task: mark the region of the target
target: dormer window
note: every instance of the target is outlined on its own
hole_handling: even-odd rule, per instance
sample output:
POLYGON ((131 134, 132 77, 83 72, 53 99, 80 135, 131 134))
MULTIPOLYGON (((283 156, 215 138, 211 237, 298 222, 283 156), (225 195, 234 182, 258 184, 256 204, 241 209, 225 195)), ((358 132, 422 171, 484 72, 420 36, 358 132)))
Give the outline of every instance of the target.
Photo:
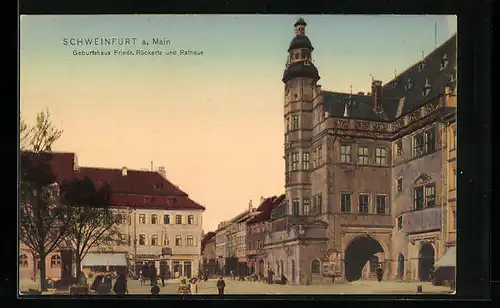
POLYGON ((423 89, 422 90, 422 96, 425 97, 429 94, 431 89, 431 85, 429 83, 428 79, 426 78, 425 84, 423 89))
POLYGON ((399 81, 396 79, 394 79, 391 83, 393 89, 398 85, 399 81))
POLYGON ((414 85, 414 81, 412 79, 410 75, 408 78, 407 84, 405 85, 405 89, 406 91, 410 91, 413 87, 414 85))
POLYGON ((418 71, 421 72, 425 67, 425 63, 426 65, 425 61, 421 61, 418 65, 418 71))
POLYGON ((440 71, 441 70, 443 70, 448 65, 449 61, 446 54, 445 53, 441 61, 440 71))

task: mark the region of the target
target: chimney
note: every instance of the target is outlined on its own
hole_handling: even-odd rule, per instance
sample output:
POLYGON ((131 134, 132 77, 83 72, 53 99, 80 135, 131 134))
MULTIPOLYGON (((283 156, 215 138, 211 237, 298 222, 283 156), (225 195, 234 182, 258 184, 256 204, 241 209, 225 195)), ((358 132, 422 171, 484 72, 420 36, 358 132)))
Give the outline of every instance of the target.
POLYGON ((157 168, 157 172, 163 177, 166 178, 166 171, 164 166, 160 166, 157 168))
POLYGON ((122 176, 127 176, 127 167, 122 167, 122 176))
POLYGON ((382 93, 382 82, 378 80, 373 80, 372 83, 371 90, 372 88, 372 100, 373 108, 375 109, 379 109, 380 105, 381 107, 382 93))
POLYGON ((252 200, 250 200, 249 203, 248 211, 251 212, 253 207, 252 204, 252 200))

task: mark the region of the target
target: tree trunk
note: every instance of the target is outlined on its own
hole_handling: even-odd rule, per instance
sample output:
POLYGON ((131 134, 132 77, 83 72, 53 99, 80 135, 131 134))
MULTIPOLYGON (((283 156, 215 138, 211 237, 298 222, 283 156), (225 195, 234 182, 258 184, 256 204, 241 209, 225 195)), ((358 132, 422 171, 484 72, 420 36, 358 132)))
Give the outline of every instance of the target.
POLYGON ((34 253, 33 256, 33 281, 36 282, 37 268, 37 259, 34 253))
POLYGON ((75 253, 76 272, 76 277, 78 282, 80 282, 81 276, 82 275, 81 268, 81 259, 79 254, 75 253))
POLYGON ((46 257, 44 253, 40 253, 40 283, 41 291, 45 291, 47 290, 46 281, 46 257))

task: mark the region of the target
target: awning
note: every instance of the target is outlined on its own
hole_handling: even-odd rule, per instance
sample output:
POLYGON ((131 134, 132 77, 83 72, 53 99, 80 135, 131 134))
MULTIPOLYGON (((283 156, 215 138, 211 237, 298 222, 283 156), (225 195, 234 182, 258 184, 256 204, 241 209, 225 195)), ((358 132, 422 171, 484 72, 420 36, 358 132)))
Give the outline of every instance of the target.
POLYGON ((127 266, 127 253, 88 253, 82 261, 82 266, 86 267, 95 266, 127 266))
POLYGON ((441 258, 441 259, 436 262, 434 266, 436 269, 440 267, 456 267, 456 246, 451 246, 453 247, 449 247, 445 253, 441 258))

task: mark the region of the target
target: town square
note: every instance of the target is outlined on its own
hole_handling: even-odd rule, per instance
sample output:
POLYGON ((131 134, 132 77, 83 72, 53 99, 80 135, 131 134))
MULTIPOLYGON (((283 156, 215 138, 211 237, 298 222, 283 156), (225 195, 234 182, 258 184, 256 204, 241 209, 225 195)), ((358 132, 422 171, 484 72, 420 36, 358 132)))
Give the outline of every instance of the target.
POLYGON ((21 20, 21 48, 19 256, 19 296, 40 295, 192 295, 411 294, 455 294, 456 245, 457 43, 456 16, 318 16, 257 15, 191 16, 94 16, 25 16, 21 20), (147 41, 160 39, 166 43, 148 47, 147 41), (187 30, 188 22, 204 31, 187 30), (144 50, 144 56, 133 57, 135 50, 144 50), (188 51, 197 56, 182 56, 188 51), (168 36, 161 32, 172 28, 168 36))

